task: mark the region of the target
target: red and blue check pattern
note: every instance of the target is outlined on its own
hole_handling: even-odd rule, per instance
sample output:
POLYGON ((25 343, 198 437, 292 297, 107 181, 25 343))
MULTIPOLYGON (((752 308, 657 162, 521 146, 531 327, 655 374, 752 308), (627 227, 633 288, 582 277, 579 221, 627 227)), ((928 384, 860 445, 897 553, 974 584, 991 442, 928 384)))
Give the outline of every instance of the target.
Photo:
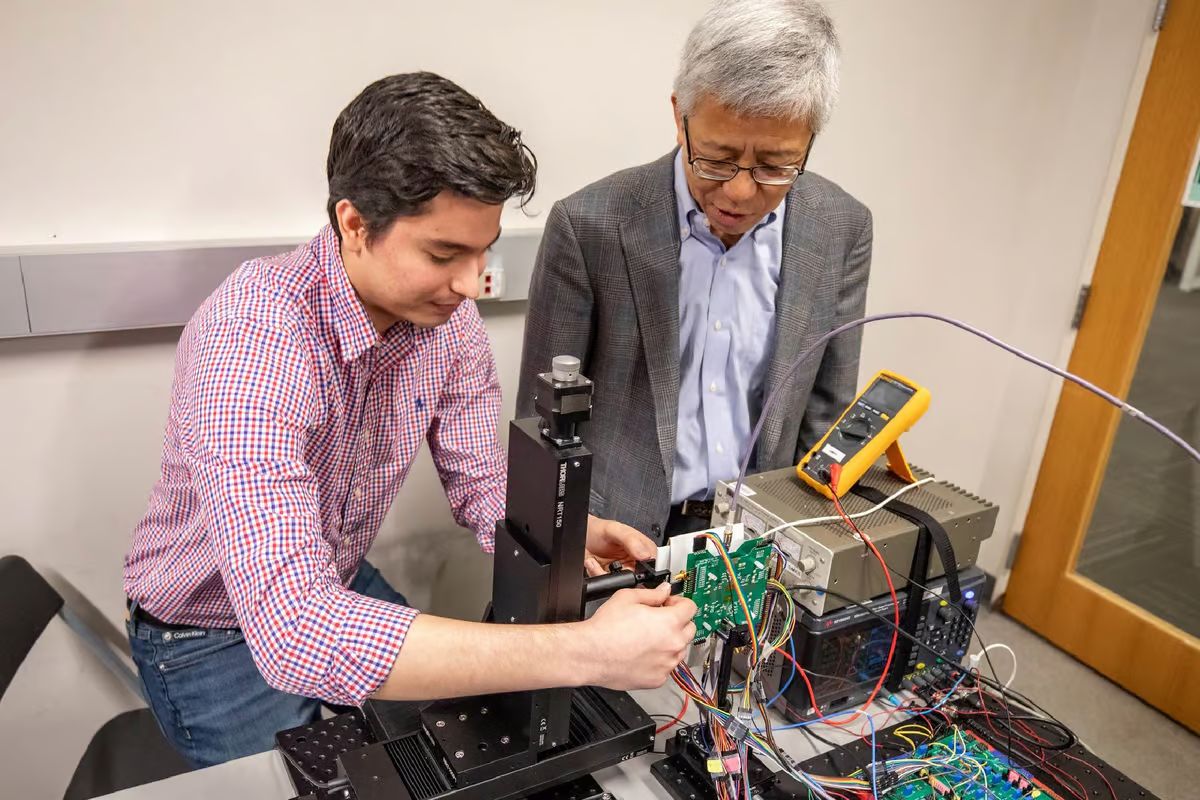
POLYGON ((155 617, 174 624, 242 629, 258 668, 270 685, 283 691, 349 705, 360 705, 387 677, 417 611, 364 597, 347 589, 425 439, 458 523, 473 530, 485 552, 493 550, 494 523, 504 515, 505 459, 496 435, 501 395, 490 346, 476 306, 465 300, 446 324, 426 330, 401 322, 379 337, 345 275, 337 238, 328 226, 315 239, 290 253, 245 263, 212 294, 185 328, 178 347, 161 471, 125 562, 125 592, 155 617))

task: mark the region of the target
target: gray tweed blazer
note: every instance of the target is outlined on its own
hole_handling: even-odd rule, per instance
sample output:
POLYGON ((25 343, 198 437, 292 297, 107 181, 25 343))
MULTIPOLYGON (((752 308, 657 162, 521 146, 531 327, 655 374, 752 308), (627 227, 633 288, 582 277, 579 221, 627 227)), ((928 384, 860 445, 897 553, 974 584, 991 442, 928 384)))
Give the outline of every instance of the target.
MULTIPOLYGON (((680 235, 673 184, 674 151, 653 162, 613 174, 554 204, 545 227, 530 291, 517 409, 518 418, 533 415, 532 391, 537 373, 547 371, 555 354, 579 356, 583 373, 595 382, 592 417, 581 434, 594 455, 591 513, 623 522, 659 538, 669 513, 679 395, 679 269, 680 235)), ((780 281, 776 301, 774 350, 770 355, 765 388, 768 393, 783 383, 788 367, 816 337, 864 313, 872 246, 872 218, 867 208, 832 182, 807 172, 788 193, 780 281)), ((833 340, 799 368, 766 420, 751 465, 755 472, 792 465, 815 443, 855 395, 862 330, 857 329, 833 340)))

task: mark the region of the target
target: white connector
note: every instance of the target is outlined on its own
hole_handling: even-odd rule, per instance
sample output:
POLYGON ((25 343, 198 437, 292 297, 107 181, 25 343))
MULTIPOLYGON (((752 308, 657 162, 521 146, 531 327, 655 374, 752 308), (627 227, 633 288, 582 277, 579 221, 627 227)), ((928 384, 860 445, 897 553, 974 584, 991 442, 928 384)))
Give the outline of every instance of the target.
MULTIPOLYGON (((672 575, 676 574, 687 569, 687 558, 694 550, 694 540, 704 533, 713 533, 725 540, 726 525, 708 530, 674 536, 670 539, 668 545, 660 547, 655 568, 659 570, 669 568, 672 575)), ((730 552, 736 551, 745 541, 745 526, 741 523, 734 523, 730 528, 730 536, 726 549, 730 552)), ((706 542, 706 550, 713 555, 718 554, 717 545, 710 540, 706 542)))

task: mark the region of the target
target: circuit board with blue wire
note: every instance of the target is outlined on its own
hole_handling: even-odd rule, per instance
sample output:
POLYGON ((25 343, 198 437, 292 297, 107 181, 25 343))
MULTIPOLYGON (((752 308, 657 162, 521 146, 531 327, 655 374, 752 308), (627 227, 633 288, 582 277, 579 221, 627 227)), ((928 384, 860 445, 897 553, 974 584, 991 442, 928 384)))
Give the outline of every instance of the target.
POLYGON ((935 738, 917 742, 928 735, 919 723, 893 729, 893 735, 916 746, 910 754, 877 762, 849 775, 866 783, 870 781, 872 770, 879 790, 878 797, 899 800, 1061 800, 1061 796, 1042 783, 1027 770, 1010 762, 1001 752, 971 732, 957 726, 935 738))

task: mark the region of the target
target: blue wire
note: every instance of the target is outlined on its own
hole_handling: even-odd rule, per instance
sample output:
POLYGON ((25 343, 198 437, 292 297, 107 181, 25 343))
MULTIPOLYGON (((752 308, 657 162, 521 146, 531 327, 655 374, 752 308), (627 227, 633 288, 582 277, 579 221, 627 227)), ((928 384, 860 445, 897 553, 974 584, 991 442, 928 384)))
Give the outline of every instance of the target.
MULTIPOLYGON (((877 751, 876 738, 876 729, 871 714, 864 714, 869 724, 871 732, 871 749, 872 759, 874 759, 877 751)), ((874 798, 879 798, 876 771, 873 760, 871 768, 871 772, 872 794, 874 798)))
POLYGON ((967 675, 967 670, 962 670, 958 678, 955 682, 938 703, 928 708, 919 710, 910 710, 913 715, 916 716, 928 714, 942 707, 956 691, 967 675))
MULTIPOLYGON (((855 709, 849 712, 843 712, 846 717, 862 716, 867 719, 871 734, 871 753, 875 753, 877 748, 876 739, 876 728, 872 716, 859 709, 855 709)), ((809 721, 774 727, 775 731, 806 727, 826 722, 826 720, 815 719, 809 721)), ((871 779, 873 796, 879 798, 877 781, 874 768, 871 768, 871 779)))
POLYGON ((768 708, 772 706, 789 688, 796 676, 797 671, 796 666, 796 658, 793 639, 789 635, 788 642, 789 653, 792 657, 791 666, 791 671, 787 680, 779 690, 776 695, 769 700, 767 704, 768 708))

